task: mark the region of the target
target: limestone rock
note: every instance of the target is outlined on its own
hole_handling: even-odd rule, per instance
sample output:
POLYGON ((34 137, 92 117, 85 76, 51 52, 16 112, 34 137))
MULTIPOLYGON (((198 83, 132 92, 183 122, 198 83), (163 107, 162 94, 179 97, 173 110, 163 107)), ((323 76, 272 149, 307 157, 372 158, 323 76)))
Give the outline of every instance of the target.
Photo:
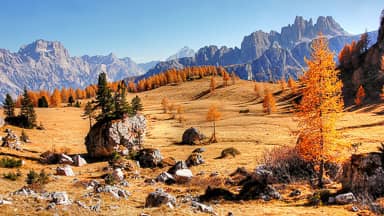
POLYGON ((335 197, 335 199, 336 203, 342 205, 347 204, 351 204, 349 203, 355 202, 357 201, 353 193, 349 192, 349 193, 340 194, 335 197))
POLYGON ((158 207, 162 205, 167 205, 172 208, 176 205, 176 198, 173 196, 163 191, 163 190, 159 188, 154 192, 152 192, 148 195, 146 199, 145 206, 147 208, 154 207, 158 207))
POLYGON ((119 182, 124 180, 124 175, 121 169, 120 168, 116 168, 112 173, 113 178, 118 181, 119 181, 119 182))
POLYGON ((343 172, 340 181, 342 184, 343 191, 350 191, 358 197, 368 195, 376 198, 384 195, 384 178, 383 159, 383 155, 380 153, 373 152, 364 154, 352 155, 350 160, 343 165, 343 172))
POLYGON ((175 176, 176 182, 181 183, 185 183, 189 181, 190 181, 193 176, 192 171, 189 169, 180 169, 176 171, 175 176))
POLYGON ((109 122, 100 122, 95 124, 91 129, 85 139, 85 143, 89 156, 93 158, 98 158, 107 157, 111 155, 120 145, 126 147, 124 148, 130 151, 136 151, 142 149, 142 144, 144 140, 146 129, 146 120, 144 116, 140 115, 138 115, 131 117, 127 117, 121 120, 116 120, 109 122))
POLYGON ((167 184, 171 184, 175 183, 175 181, 174 177, 170 174, 166 172, 163 172, 157 176, 156 179, 157 182, 163 182, 167 184))
POLYGON ((198 202, 194 201, 191 202, 192 207, 202 212, 211 214, 212 215, 217 215, 212 207, 198 202))
POLYGON ((146 148, 148 149, 144 149, 140 150, 136 156, 136 160, 138 160, 140 165, 140 167, 147 168, 153 168, 158 166, 161 165, 162 160, 163 158, 159 150, 158 149, 146 148))
POLYGON ((182 136, 182 142, 183 144, 194 145, 201 144, 201 139, 202 141, 205 137, 201 132, 200 134, 199 130, 193 127, 190 128, 186 130, 185 131, 182 136))
POLYGON ((56 172, 57 175, 71 176, 75 176, 75 175, 72 169, 69 165, 65 165, 64 167, 57 167, 56 172))
POLYGON ((184 169, 188 169, 188 166, 186 162, 184 161, 180 161, 176 162, 176 164, 168 170, 168 174, 169 173, 173 175, 175 174, 177 170, 184 169))
POLYGON ((56 204, 57 205, 70 205, 71 203, 71 201, 70 201, 66 192, 54 192, 50 194, 52 195, 51 196, 52 202, 56 204))
POLYGON ((18 138, 14 132, 10 129, 8 128, 4 131, 7 133, 6 136, 2 138, 2 147, 6 147, 17 150, 22 150, 21 144, 18 138))
POLYGON ((73 156, 74 165, 80 167, 86 165, 87 163, 85 159, 79 155, 74 155, 76 156, 73 156))
POLYGON ((201 164, 205 163, 204 158, 203 160, 202 154, 198 153, 192 153, 188 158, 186 161, 187 165, 190 166, 197 166, 201 164))
POLYGON ((59 155, 59 161, 57 161, 61 164, 67 164, 72 165, 74 161, 73 161, 71 157, 63 153, 59 155))

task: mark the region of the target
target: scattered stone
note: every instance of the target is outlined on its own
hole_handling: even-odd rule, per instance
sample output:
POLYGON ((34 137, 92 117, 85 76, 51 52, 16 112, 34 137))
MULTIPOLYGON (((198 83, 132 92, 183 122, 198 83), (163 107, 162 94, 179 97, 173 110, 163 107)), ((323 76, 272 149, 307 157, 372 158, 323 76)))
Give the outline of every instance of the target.
POLYGON ((206 149, 204 148, 197 148, 193 150, 192 153, 202 153, 206 151, 206 149))
POLYGON ((159 150, 158 149, 148 148, 147 149, 143 149, 139 151, 136 157, 136 160, 138 160, 140 164, 141 167, 146 168, 153 168, 158 166, 161 165, 162 160, 163 158, 159 150))
POLYGON ((340 194, 335 197, 335 200, 337 204, 343 205, 352 203, 357 201, 353 193, 349 192, 349 193, 340 194))
POLYGON ((175 178, 176 182, 181 184, 190 181, 193 176, 192 171, 189 169, 181 169, 177 170, 175 174, 175 178))
POLYGON ((9 205, 14 204, 10 201, 4 200, 1 199, 0 201, 0 205, 9 205))
POLYGON ((205 205, 201 203, 194 201, 192 201, 192 207, 202 212, 211 214, 212 215, 217 215, 217 213, 215 213, 213 208, 211 206, 205 205))
POLYGON ((217 171, 215 171, 211 173, 210 176, 210 177, 214 177, 219 175, 219 172, 217 171))
POLYGON ((29 188, 25 187, 22 188, 12 193, 14 195, 30 196, 33 195, 33 196, 37 196, 38 194, 36 192, 29 188))
POLYGON ((301 191, 297 189, 293 190, 289 195, 289 197, 295 197, 301 195, 301 191))
POLYGON ((257 166, 255 170, 255 174, 259 176, 272 176, 273 172, 272 174, 272 171, 268 170, 267 169, 264 165, 259 165, 261 166, 257 166))
POLYGON ((170 174, 166 172, 163 172, 157 176, 156 181, 158 182, 162 182, 167 184, 171 184, 175 183, 175 181, 174 177, 170 174))
POLYGON ((129 185, 128 181, 124 180, 120 182, 120 185, 124 187, 128 187, 129 185))
POLYGON ((151 216, 151 215, 144 213, 142 213, 138 216, 151 216))
POLYGON ((57 205, 70 205, 71 203, 71 201, 70 201, 66 192, 53 192, 49 195, 51 196, 51 201, 57 205))
POLYGON ((97 203, 94 205, 89 207, 90 210, 92 211, 99 212, 101 208, 101 202, 99 199, 98 203, 97 203))
POLYGON ((86 165, 87 163, 85 159, 79 155, 75 155, 74 157, 73 155, 73 162, 75 163, 72 163, 76 166, 80 167, 86 165))
POLYGON ((89 207, 83 202, 79 200, 75 201, 75 203, 80 207, 85 209, 89 209, 89 207))
POLYGON ((173 175, 175 174, 177 170, 182 169, 188 169, 188 166, 186 162, 184 161, 179 161, 177 162, 176 163, 176 164, 168 170, 168 173, 173 175))
POLYGON ((145 206, 147 208, 154 207, 158 207, 162 205, 166 205, 172 208, 176 205, 176 198, 169 194, 163 191, 162 189, 158 188, 155 192, 151 192, 147 197, 146 199, 145 206))
POLYGON ((56 171, 56 175, 71 176, 75 176, 75 175, 72 169, 69 165, 65 165, 64 167, 57 167, 56 171))
POLYGON ((155 180, 151 178, 148 178, 144 180, 144 184, 145 183, 149 185, 153 185, 157 182, 155 180))
POLYGON ((205 137, 201 132, 200 134, 199 130, 193 127, 190 128, 186 130, 185 131, 182 136, 182 143, 185 144, 192 145, 196 145, 201 144, 201 142, 205 137))
POLYGON ((197 166, 201 164, 205 163, 205 162, 201 154, 202 153, 192 153, 188 158, 186 161, 187 166, 197 166))
POLYGON ((120 198, 124 198, 126 199, 128 198, 130 194, 125 190, 115 186, 107 185, 98 185, 97 187, 96 185, 95 191, 98 193, 103 193, 101 192, 108 193, 109 193, 114 197, 118 199, 120 198))
POLYGON ((63 153, 59 155, 59 164, 65 164, 72 165, 74 162, 71 157, 63 153))
POLYGON ((20 151, 21 150, 22 150, 21 144, 18 138, 15 134, 11 129, 8 128, 4 131, 7 133, 5 137, 2 137, 2 145, 0 146, 20 151))
POLYGON ((86 138, 85 144, 86 144, 88 154, 92 158, 102 158, 106 157, 111 156, 114 151, 121 145, 131 152, 140 150, 145 137, 146 129, 146 118, 142 115, 136 115, 132 117, 127 117, 123 119, 105 122, 100 122, 92 126, 86 138))
POLYGON ((351 209, 352 212, 358 212, 361 210, 356 206, 352 206, 351 209))
POLYGON ((120 182, 124 180, 124 174, 120 168, 116 168, 112 173, 113 179, 114 179, 120 182))
POLYGON ((48 204, 47 208, 48 210, 51 209, 55 209, 56 208, 56 204, 52 202, 48 204))

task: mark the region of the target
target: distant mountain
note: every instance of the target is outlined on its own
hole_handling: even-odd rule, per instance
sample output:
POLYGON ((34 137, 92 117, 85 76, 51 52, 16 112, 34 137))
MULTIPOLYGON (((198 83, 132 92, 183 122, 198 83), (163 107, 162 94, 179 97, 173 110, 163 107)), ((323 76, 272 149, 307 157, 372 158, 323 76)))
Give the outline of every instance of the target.
MULTIPOLYGON (((306 21, 302 16, 297 16, 293 24, 281 28, 281 32, 272 31, 268 33, 261 31, 254 32, 244 37, 240 48, 233 48, 212 46, 207 46, 200 48, 194 56, 186 58, 173 59, 165 62, 161 62, 147 72, 144 77, 164 71, 171 68, 180 68, 192 66, 211 65, 218 65, 226 67, 230 71, 235 71, 242 79, 255 79, 259 81, 263 81, 278 80, 285 77, 286 79, 290 76, 296 78, 303 70, 305 66, 304 57, 309 57, 311 41, 316 38, 320 32, 329 38, 330 49, 336 54, 343 48, 346 43, 359 39, 360 35, 349 35, 331 16, 323 17, 319 17, 314 25, 312 19, 306 21)), ((375 36, 378 32, 371 32, 369 36, 375 36)), ((373 43, 375 37, 371 37, 373 43)))
POLYGON ((195 55, 195 51, 186 46, 185 46, 182 48, 176 53, 167 58, 166 61, 174 60, 176 59, 188 57, 193 57, 195 55))
POLYGON ((157 65, 160 61, 149 61, 151 62, 139 63, 138 66, 144 70, 146 72, 150 69, 157 65))
POLYGON ((5 94, 9 93, 15 96, 21 92, 24 86, 31 90, 38 90, 42 89, 53 90, 54 88, 71 87, 73 88, 84 87, 92 83, 96 83, 98 75, 102 71, 106 72, 109 80, 113 81, 122 79, 128 76, 136 76, 144 73, 145 71, 129 58, 125 58, 119 59, 112 53, 106 56, 93 56, 71 57, 65 47, 59 41, 53 41, 37 40, 32 43, 22 47, 18 52, 14 53, 4 49, 0 49, 0 99, 3 100, 5 94))

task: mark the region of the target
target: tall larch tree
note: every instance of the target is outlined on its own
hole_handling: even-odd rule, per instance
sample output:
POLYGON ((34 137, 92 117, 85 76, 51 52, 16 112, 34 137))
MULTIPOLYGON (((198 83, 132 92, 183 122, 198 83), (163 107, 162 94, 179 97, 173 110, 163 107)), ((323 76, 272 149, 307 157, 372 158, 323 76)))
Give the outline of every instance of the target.
POLYGON ((267 88, 265 90, 263 104, 263 111, 268 114, 271 114, 276 111, 276 102, 274 97, 271 91, 267 88))
POLYGON ((216 77, 212 76, 210 82, 210 92, 213 93, 214 92, 216 88, 216 83, 215 78, 216 77))
POLYGON ((213 126, 213 133, 211 138, 210 139, 210 143, 215 143, 217 142, 216 133, 216 121, 220 120, 221 118, 221 114, 218 110, 216 106, 212 104, 209 108, 207 114, 207 118, 206 116, 207 121, 212 122, 213 126))
POLYGON ((61 104, 62 98, 60 92, 57 88, 55 88, 51 96, 50 100, 50 104, 55 107, 59 107, 61 104))
POLYGON ((6 97, 3 103, 4 115, 7 117, 14 117, 15 115, 15 103, 13 99, 10 94, 6 94, 6 97))
POLYGON ((67 89, 66 88, 62 88, 60 94, 62 98, 61 97, 62 101, 62 102, 67 103, 69 98, 69 93, 67 89))
POLYGON ((297 88, 297 84, 295 80, 291 77, 289 77, 288 82, 288 86, 294 94, 295 92, 296 94, 297 88))
POLYGON ((339 71, 335 69, 334 54, 328 49, 328 42, 326 38, 320 34, 318 38, 312 43, 312 51, 310 60, 305 59, 309 69, 304 74, 302 80, 304 85, 302 101, 299 105, 299 110, 297 114, 299 121, 299 138, 296 146, 299 154, 302 158, 316 165, 318 174, 318 186, 323 188, 324 162, 341 159, 343 155, 341 155, 344 146, 338 138, 339 137, 335 127, 335 123, 343 109, 343 101, 341 96, 342 83, 338 77, 339 71))
POLYGON ((142 105, 140 97, 136 95, 134 98, 133 97, 131 101, 132 111, 135 116, 138 112, 138 111, 142 111, 143 109, 143 105, 142 105))
POLYGON ((362 85, 360 85, 357 91, 356 96, 354 101, 357 106, 361 105, 366 95, 365 91, 362 85))

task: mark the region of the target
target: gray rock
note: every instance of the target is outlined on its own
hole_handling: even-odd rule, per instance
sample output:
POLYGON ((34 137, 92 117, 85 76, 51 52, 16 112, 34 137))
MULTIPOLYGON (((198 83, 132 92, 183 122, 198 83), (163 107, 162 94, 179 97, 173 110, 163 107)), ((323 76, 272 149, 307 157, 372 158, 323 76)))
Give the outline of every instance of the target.
POLYGON ((72 165, 74 162, 71 157, 65 154, 60 154, 59 157, 59 163, 61 164, 65 164, 72 165))
POLYGON ((86 141, 85 142, 89 156, 93 158, 101 158, 110 156, 113 152, 121 146, 130 151, 137 151, 142 148, 142 144, 144 140, 146 129, 146 120, 144 116, 140 115, 137 115, 132 117, 128 117, 121 120, 116 120, 112 122, 108 122, 96 124, 93 126, 86 137, 86 141))
POLYGON ((187 158, 186 162, 188 167, 189 166, 197 166, 201 164, 204 164, 205 162, 203 158, 201 153, 193 153, 187 158))
POLYGON ((31 189, 27 188, 28 187, 24 187, 12 193, 14 195, 30 196, 32 195, 33 196, 37 196, 37 193, 31 189))
POLYGON ((7 133, 6 136, 2 137, 2 147, 6 147, 12 149, 19 150, 17 151, 22 150, 22 147, 20 142, 18 138, 14 132, 10 129, 8 128, 4 131, 7 133))
POLYGON ((51 201, 57 205, 69 205, 73 202, 70 201, 66 192, 54 192, 50 194, 51 198, 51 201))
POLYGON ((176 205, 176 198, 169 194, 163 191, 163 190, 159 188, 154 192, 152 192, 148 195, 146 199, 145 206, 146 208, 157 207, 161 206, 162 205, 166 205, 172 208, 176 205))
POLYGON ((119 181, 119 182, 124 180, 124 174, 120 168, 116 168, 112 173, 112 175, 115 180, 119 181))
POLYGON ((127 199, 129 197, 130 193, 123 189, 115 186, 107 185, 98 185, 100 186, 96 186, 95 191, 98 193, 102 193, 102 192, 111 194, 114 197, 118 199, 122 198, 127 199))
POLYGON ((83 202, 79 200, 76 200, 75 203, 80 207, 85 209, 89 209, 89 207, 83 202))
POLYGON ((356 206, 352 206, 351 209, 352 212, 358 212, 361 210, 356 206))
POLYGON ((140 164, 140 167, 145 168, 153 168, 161 165, 162 160, 163 158, 159 150, 158 149, 148 148, 147 149, 143 149, 139 151, 136 157, 140 164))
POLYGON ((0 200, 0 205, 11 205, 14 204, 10 201, 5 200, 1 199, 0 200))
POLYGON ((175 183, 175 181, 174 177, 170 174, 166 172, 164 172, 160 173, 156 178, 157 183, 158 182, 162 182, 167 184, 171 184, 175 183))
POLYGON ((188 165, 187 165, 186 161, 177 161, 175 165, 170 168, 167 172, 172 175, 174 175, 175 174, 177 170, 182 169, 188 169, 188 165))
POLYGON ((99 200, 99 202, 92 206, 90 206, 90 210, 92 211, 99 212, 101 207, 101 203, 99 200))
POLYGON ((64 167, 57 167, 56 171, 56 175, 71 176, 75 176, 75 175, 72 169, 69 165, 65 165, 64 167))
POLYGON ((211 206, 205 205, 201 203, 194 201, 192 201, 192 207, 202 212, 211 214, 212 215, 217 215, 214 210, 211 206))
POLYGON ((191 127, 184 132, 182 136, 182 143, 185 144, 193 145, 200 144, 201 142, 205 137, 204 135, 199 132, 199 130, 193 127, 191 127))
POLYGON ((335 200, 337 204, 343 205, 352 203, 357 201, 353 193, 349 192, 349 193, 340 194, 335 197, 335 200))
POLYGON ((180 169, 176 171, 175 176, 175 177, 182 178, 187 178, 189 179, 193 177, 192 171, 189 169, 180 169))
POLYGON ((80 167, 86 165, 87 163, 85 159, 79 155, 75 155, 74 157, 73 155, 73 162, 75 163, 72 163, 76 166, 80 167))
POLYGON ((193 150, 192 153, 202 153, 206 151, 206 149, 204 148, 197 148, 193 150))
POLYGON ((301 191, 297 189, 293 190, 289 195, 289 197, 295 197, 301 195, 301 191))
POLYGON ((52 202, 48 204, 47 208, 48 210, 51 209, 56 209, 56 204, 53 202, 52 202))

